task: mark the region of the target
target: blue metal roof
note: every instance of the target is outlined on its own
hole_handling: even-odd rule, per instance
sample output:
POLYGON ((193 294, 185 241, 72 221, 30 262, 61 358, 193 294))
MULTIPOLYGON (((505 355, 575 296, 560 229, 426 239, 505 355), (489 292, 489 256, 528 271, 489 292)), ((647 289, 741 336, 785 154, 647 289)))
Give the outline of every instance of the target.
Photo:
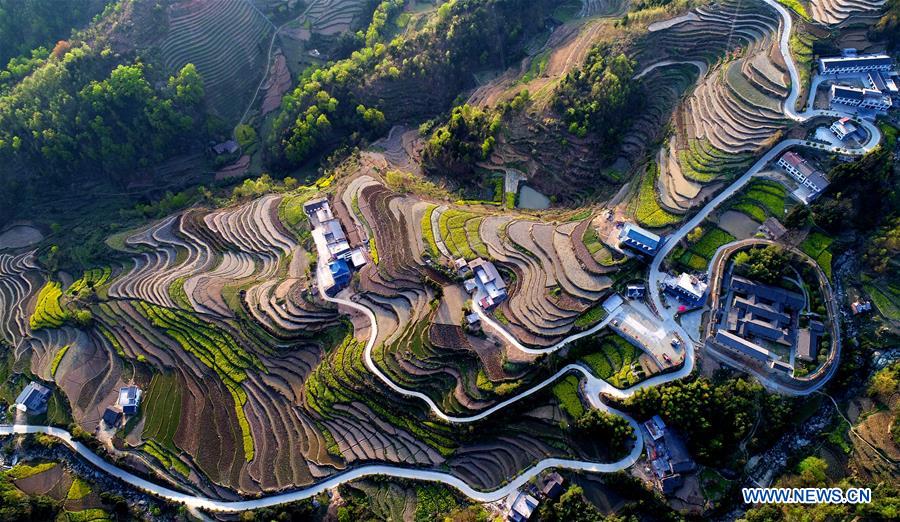
POLYGON ((884 55, 864 55, 866 56, 842 57, 836 57, 822 58, 819 63, 825 71, 832 69, 839 69, 851 67, 890 67, 892 63, 891 57, 884 55))
POLYGON ((350 270, 345 260, 339 259, 329 263, 329 267, 332 274, 336 279, 342 276, 349 276, 350 270))
POLYGON ((631 224, 625 224, 624 234, 625 238, 650 247, 651 249, 655 249, 659 246, 660 238, 654 234, 639 228, 631 224))

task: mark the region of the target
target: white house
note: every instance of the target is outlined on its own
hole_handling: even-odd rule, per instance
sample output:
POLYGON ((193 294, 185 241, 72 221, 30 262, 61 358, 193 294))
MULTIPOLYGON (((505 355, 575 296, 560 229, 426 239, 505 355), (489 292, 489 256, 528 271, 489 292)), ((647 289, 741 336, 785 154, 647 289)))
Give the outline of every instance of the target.
POLYGON ((787 173, 803 185, 809 188, 814 197, 820 193, 828 186, 828 182, 822 173, 810 165, 804 158, 793 152, 787 152, 780 157, 777 163, 787 173))

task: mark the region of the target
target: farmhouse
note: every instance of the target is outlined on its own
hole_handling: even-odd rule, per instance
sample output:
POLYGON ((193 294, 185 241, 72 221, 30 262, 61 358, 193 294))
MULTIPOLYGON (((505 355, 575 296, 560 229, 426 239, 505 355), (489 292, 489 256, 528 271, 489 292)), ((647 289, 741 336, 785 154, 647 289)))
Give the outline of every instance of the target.
POLYGON ((224 142, 213 145, 212 150, 217 155, 232 154, 238 151, 239 147, 238 143, 233 140, 229 140, 224 142))
POLYGON ((804 203, 808 203, 817 197, 828 185, 828 181, 821 172, 812 166, 801 156, 793 152, 785 152, 778 161, 777 165, 782 168, 791 176, 809 190, 810 194, 804 199, 804 203))
POLYGON ((683 474, 693 471, 696 467, 680 437, 671 430, 667 428, 664 422, 658 415, 654 415, 651 419, 643 423, 642 427, 648 437, 645 438, 648 459, 657 481, 657 485, 665 495, 673 493, 683 484, 683 474))
POLYGON ((482 293, 482 297, 480 303, 483 309, 489 309, 506 299, 507 295, 506 285, 499 273, 494 264, 481 258, 477 258, 470 262, 469 266, 473 272, 475 281, 479 289, 482 293))
POLYGON ((119 392, 118 405, 122 408, 124 415, 132 415, 137 414, 141 396, 141 390, 134 385, 120 388, 119 392))
POLYGON ((123 413, 121 409, 117 407, 107 407, 104 412, 102 418, 103 423, 109 428, 117 428, 121 421, 123 413))
POLYGON ((867 72, 872 71, 887 72, 892 69, 892 60, 887 54, 869 54, 822 58, 819 61, 819 74, 828 75, 867 72))
POLYGON ((507 516, 507 520, 513 522, 525 522, 529 520, 539 504, 539 501, 534 497, 523 492, 517 492, 508 497, 509 509, 507 516))
POLYGON ((759 228, 760 232, 761 232, 771 239, 776 240, 787 234, 787 230, 782 223, 773 217, 768 217, 759 228))
POLYGON ((359 269, 366 264, 366 259, 360 248, 351 249, 340 220, 334 217, 327 199, 321 198, 305 202, 304 211, 309 219, 318 251, 328 251, 327 269, 321 270, 319 274, 326 294, 332 297, 349 284, 352 275, 350 265, 355 269, 359 269))
POLYGON ((851 309, 854 315, 857 315, 862 313, 867 312, 872 310, 872 303, 869 301, 856 301, 851 304, 851 309))
POLYGON ((17 397, 15 401, 15 407, 20 411, 32 415, 39 415, 47 411, 47 403, 51 393, 48 388, 32 380, 17 397))
POLYGON ((843 141, 849 137, 853 137, 857 133, 858 129, 851 121, 850 118, 844 117, 834 122, 830 127, 831 132, 840 140, 843 141))
POLYGON ((545 498, 558 499, 563 492, 564 479, 556 472, 551 472, 544 480, 544 484, 541 491, 545 498))
POLYGON ((795 292, 788 291, 780 288, 762 284, 755 282, 740 276, 733 276, 731 280, 731 288, 736 292, 747 295, 752 294, 769 301, 782 303, 786 307, 794 309, 798 309, 802 307, 805 302, 803 296, 795 292))
POLYGON ((631 223, 626 223, 619 234, 620 246, 624 245, 629 247, 636 251, 646 255, 655 255, 661 242, 661 237, 631 223))
POLYGON ((856 107, 864 109, 870 109, 881 112, 886 111, 891 108, 892 104, 891 97, 875 89, 853 87, 842 85, 832 85, 830 95, 830 101, 832 106, 836 104, 852 107, 856 107))
POLYGON ((667 277, 664 282, 666 291, 675 296, 689 306, 698 306, 703 303, 708 285, 695 276, 686 273, 682 273, 677 277, 667 277))

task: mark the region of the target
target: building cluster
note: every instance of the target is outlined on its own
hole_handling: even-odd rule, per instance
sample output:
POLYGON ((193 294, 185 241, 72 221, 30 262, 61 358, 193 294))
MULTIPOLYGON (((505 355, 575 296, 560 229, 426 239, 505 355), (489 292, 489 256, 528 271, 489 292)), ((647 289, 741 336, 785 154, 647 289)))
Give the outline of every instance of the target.
POLYGON ((798 154, 792 151, 788 151, 778 159, 777 164, 781 168, 805 189, 801 191, 795 191, 795 195, 805 203, 808 204, 819 196, 827 187, 829 183, 824 174, 804 158, 798 154))
POLYGON ((772 350, 779 346, 788 350, 795 348, 797 358, 804 361, 815 361, 821 337, 826 332, 824 323, 811 319, 806 327, 799 327, 799 315, 807 302, 802 294, 781 288, 763 284, 735 275, 731 277, 726 289, 728 297, 723 301, 719 323, 715 337, 716 344, 768 365, 773 368, 791 373, 793 368, 772 350))
POLYGON ((477 258, 469 262, 462 259, 456 261, 456 267, 460 274, 467 274, 470 270, 473 277, 464 282, 464 288, 469 293, 477 292, 480 297, 478 302, 483 310, 489 310, 505 300, 508 296, 505 282, 494 264, 481 258, 477 258))
POLYGON ((562 495, 564 480, 557 472, 551 472, 542 481, 542 485, 540 489, 534 484, 527 484, 524 488, 509 495, 506 500, 506 520, 510 522, 526 522, 531 519, 540 504, 541 499, 557 499, 562 495))
POLYGON ((121 423, 124 416, 132 416, 138 413, 142 392, 137 386, 131 385, 120 388, 116 404, 113 406, 107 407, 102 416, 102 420, 105 425, 110 428, 117 428, 121 423))
POLYGON ((696 466, 683 442, 679 436, 666 426, 662 419, 657 414, 649 420, 643 423, 642 428, 645 433, 645 444, 649 462, 658 488, 665 494, 673 494, 684 482, 684 475, 695 470, 696 466))
POLYGON ((682 303, 688 307, 692 308, 701 306, 705 300, 708 284, 697 276, 686 273, 682 273, 677 276, 667 276, 663 282, 664 288, 667 293, 675 297, 682 303))
POLYGON ((310 222, 319 253, 328 252, 327 269, 320 270, 321 278, 325 293, 332 297, 349 285, 353 269, 358 269, 366 264, 366 258, 361 248, 351 248, 350 244, 339 219, 334 217, 327 199, 323 198, 309 201, 304 204, 304 210, 310 222))
POLYGON ((651 257, 655 255, 662 243, 662 239, 657 235, 642 228, 632 223, 624 223, 621 227, 619 234, 619 248, 626 247, 641 254, 651 257))
POLYGON ((824 76, 843 77, 853 76, 861 80, 861 85, 850 85, 835 83, 831 86, 830 97, 830 104, 870 110, 876 112, 884 112, 891 109, 899 95, 897 74, 893 69, 893 60, 887 54, 876 54, 858 55, 854 49, 845 49, 841 56, 824 58, 819 60, 819 73, 824 76))

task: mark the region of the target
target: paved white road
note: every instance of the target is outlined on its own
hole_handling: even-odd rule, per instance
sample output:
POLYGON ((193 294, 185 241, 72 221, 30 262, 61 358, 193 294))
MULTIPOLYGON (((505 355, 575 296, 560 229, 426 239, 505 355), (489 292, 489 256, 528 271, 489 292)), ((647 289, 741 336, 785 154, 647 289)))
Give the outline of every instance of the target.
MULTIPOLYGON (((426 394, 403 388, 392 381, 375 365, 371 353, 377 338, 377 323, 374 313, 366 307, 346 299, 329 297, 322 292, 323 299, 363 312, 371 323, 371 329, 364 353, 366 367, 396 393, 422 400, 427 404, 434 415, 448 422, 467 423, 478 421, 503 408, 544 388, 566 373, 576 372, 584 376, 586 396, 593 407, 624 417, 634 428, 637 439, 629 455, 614 463, 599 463, 562 459, 546 459, 527 469, 504 486, 491 491, 481 491, 473 488, 459 478, 448 473, 389 465, 370 465, 353 468, 307 488, 253 500, 224 501, 183 493, 147 481, 106 461, 78 442, 66 430, 45 426, 19 425, 0 425, 0 435, 19 433, 44 433, 58 438, 101 470, 145 492, 194 508, 231 512, 268 507, 309 498, 342 483, 373 475, 384 475, 401 478, 440 482, 456 488, 479 503, 500 500, 546 469, 565 468, 599 473, 619 471, 633 465, 643 452, 643 439, 635 421, 623 413, 613 409, 601 402, 600 395, 606 393, 619 398, 628 397, 639 389, 656 386, 685 377, 693 371, 695 352, 691 339, 661 303, 659 284, 662 280, 661 263, 683 236, 698 225, 723 202, 739 190, 771 160, 790 146, 806 146, 805 140, 785 140, 778 144, 755 163, 748 171, 700 210, 695 216, 670 235, 652 262, 650 270, 650 289, 651 299, 666 329, 683 339, 685 348, 685 362, 678 370, 650 378, 631 388, 620 390, 576 364, 566 366, 553 376, 522 393, 478 414, 463 417, 446 415, 426 394)), ((839 112, 807 110, 799 114, 793 108, 799 93, 799 78, 788 45, 792 23, 788 11, 774 0, 763 0, 780 14, 784 23, 779 45, 791 76, 791 92, 784 105, 785 116, 800 122, 816 116, 845 116, 839 112)), ((523 345, 476 306, 482 320, 523 351, 536 351, 523 345)), ((611 313, 605 320, 590 330, 571 336, 552 347, 536 350, 540 353, 551 352, 576 339, 594 333, 603 327, 615 314, 611 313)), ((860 154, 873 149, 881 139, 878 130, 871 122, 863 121, 870 138, 865 145, 852 153, 860 154)), ((327 248, 323 251, 319 237, 316 242, 320 255, 318 279, 328 264, 321 261, 327 257, 327 248)), ((670 64, 658 63, 651 68, 670 64)))

